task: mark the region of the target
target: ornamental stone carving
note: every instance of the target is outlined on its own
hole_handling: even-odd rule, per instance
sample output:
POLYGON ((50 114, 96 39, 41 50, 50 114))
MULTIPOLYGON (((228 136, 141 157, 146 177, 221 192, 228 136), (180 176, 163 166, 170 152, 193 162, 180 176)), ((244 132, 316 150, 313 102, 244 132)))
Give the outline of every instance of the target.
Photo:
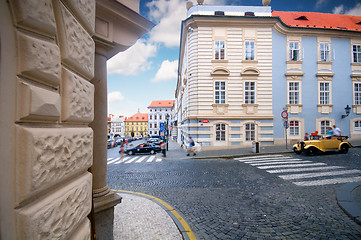
POLYGON ((63 60, 67 65, 86 77, 86 78, 91 79, 94 77, 94 63, 95 45, 93 40, 87 32, 81 25, 72 15, 60 2, 56 2, 55 6, 57 23, 58 22, 58 26, 59 44, 61 52, 61 56, 63 60))
POLYGON ((74 181, 63 187, 56 192, 16 210, 16 219, 17 219, 19 239, 37 240, 40 239, 68 239, 72 232, 79 226, 89 213, 91 210, 91 198, 92 176, 88 171, 74 181))
POLYGON ((63 84, 62 113, 62 117, 63 121, 87 122, 88 123, 93 121, 94 117, 94 86, 89 82, 83 78, 63 68, 63 84))
POLYGON ((41 191, 50 187, 68 178, 88 169, 92 164, 93 157, 92 153, 93 141, 93 132, 91 128, 42 128, 17 126, 18 152, 16 162, 16 206, 26 199, 37 194, 41 191))
POLYGON ((60 83, 61 70, 60 53, 58 46, 56 44, 36 38, 24 34, 18 33, 19 51, 19 69, 21 74, 30 78, 36 81, 49 85, 54 86, 58 86, 60 83))
POLYGON ((31 31, 38 31, 47 35, 55 36, 56 32, 56 26, 53 8, 51 0, 44 0, 40 1, 36 0, 15 0, 11 1, 13 6, 16 20, 17 23, 23 26, 31 29, 31 31))
POLYGON ((95 27, 95 11, 96 7, 95 0, 64 0, 64 1, 74 12, 76 16, 81 22, 90 34, 93 35, 95 27))
POLYGON ((19 105, 18 110, 18 120, 47 120, 52 121, 59 120, 61 111, 60 96, 58 92, 52 91, 21 82, 19 85, 18 102, 19 105))
POLYGON ((68 239, 70 240, 91 240, 91 224, 88 218, 86 218, 80 225, 76 230, 73 235, 68 239))

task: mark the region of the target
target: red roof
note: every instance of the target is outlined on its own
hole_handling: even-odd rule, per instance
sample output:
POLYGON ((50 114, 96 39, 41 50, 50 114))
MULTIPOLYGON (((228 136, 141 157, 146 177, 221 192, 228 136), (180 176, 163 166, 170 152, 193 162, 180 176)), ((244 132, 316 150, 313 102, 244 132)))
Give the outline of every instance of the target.
POLYGON ((155 100, 157 101, 152 101, 150 105, 149 104, 148 108, 153 107, 172 107, 174 102, 174 100, 155 100))
POLYGON ((137 113, 132 116, 126 119, 125 118, 125 122, 148 122, 148 114, 144 113, 137 113))
POLYGON ((361 31, 361 17, 359 16, 343 15, 326 13, 310 12, 293 12, 277 11, 273 11, 271 16, 278 17, 287 25, 293 27, 319 28, 331 29, 346 30, 357 31, 361 31))

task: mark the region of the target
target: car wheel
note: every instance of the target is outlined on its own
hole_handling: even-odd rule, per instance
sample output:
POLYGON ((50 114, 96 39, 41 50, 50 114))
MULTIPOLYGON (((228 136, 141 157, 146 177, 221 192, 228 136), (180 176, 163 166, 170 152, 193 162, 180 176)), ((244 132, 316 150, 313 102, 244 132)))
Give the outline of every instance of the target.
POLYGON ((340 152, 344 154, 348 153, 349 149, 349 146, 345 144, 344 143, 341 147, 341 148, 340 152))
POLYGON ((155 154, 155 151, 153 150, 150 151, 151 154, 155 154))
POLYGON ((294 153, 299 154, 301 154, 301 151, 300 151, 295 148, 293 149, 294 153))
POLYGON ((313 147, 310 147, 312 148, 308 148, 306 151, 306 154, 310 156, 314 156, 316 154, 317 150, 313 147))
POLYGON ((133 153, 134 152, 130 151, 129 150, 128 155, 133 155, 133 153))

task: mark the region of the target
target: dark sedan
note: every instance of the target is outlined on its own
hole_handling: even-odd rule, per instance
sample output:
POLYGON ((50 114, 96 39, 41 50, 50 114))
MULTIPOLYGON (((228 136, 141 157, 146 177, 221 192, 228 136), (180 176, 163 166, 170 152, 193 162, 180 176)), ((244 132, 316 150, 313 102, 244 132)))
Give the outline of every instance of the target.
POLYGON ((140 154, 145 154, 147 153, 154 154, 161 151, 160 147, 149 143, 145 143, 134 147, 126 149, 125 152, 125 153, 129 155, 140 154))

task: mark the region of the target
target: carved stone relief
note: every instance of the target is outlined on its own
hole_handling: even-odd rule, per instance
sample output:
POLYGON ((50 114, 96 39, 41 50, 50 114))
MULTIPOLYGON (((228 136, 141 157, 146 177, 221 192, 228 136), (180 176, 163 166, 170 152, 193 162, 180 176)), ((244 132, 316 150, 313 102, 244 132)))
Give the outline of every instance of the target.
POLYGON ((74 181, 42 199, 38 200, 31 204, 16 210, 16 215, 19 233, 19 239, 38 239, 68 239, 74 229, 76 229, 89 213, 91 209, 91 200, 92 176, 90 173, 86 172, 74 181))
POLYGON ((64 0, 65 3, 72 8, 74 12, 77 17, 82 23, 91 35, 94 33, 95 23, 95 11, 96 7, 95 0, 64 0))
POLYGON ((19 50, 19 67, 20 73, 36 81, 47 84, 53 86, 58 86, 60 83, 61 70, 60 53, 58 46, 54 43, 42 40, 20 33, 18 34, 19 50))
POLYGON ((62 101, 62 117, 63 121, 79 121, 88 123, 93 121, 94 117, 94 86, 89 82, 83 78, 63 68, 63 85, 62 92, 63 96, 62 101))
POLYGON ((32 29, 32 31, 38 31, 47 34, 51 36, 55 36, 56 32, 56 26, 53 8, 51 0, 44 0, 40 1, 36 0, 13 0, 12 3, 17 23, 24 26, 32 29))
POLYGON ((69 239, 70 240, 91 240, 91 224, 88 218, 86 218, 80 225, 78 229, 76 229, 74 233, 69 239))
POLYGON ((56 12, 56 17, 58 24, 58 29, 61 53, 62 58, 65 63, 70 66, 89 79, 92 79, 94 76, 94 64, 95 44, 92 38, 73 16, 71 14, 60 2, 54 5, 56 12))
POLYGON ((16 204, 20 203, 26 199, 51 186, 77 174, 82 171, 86 171, 92 164, 93 157, 92 153, 93 143, 93 132, 91 128, 34 128, 17 126, 18 152, 16 162, 16 204))

